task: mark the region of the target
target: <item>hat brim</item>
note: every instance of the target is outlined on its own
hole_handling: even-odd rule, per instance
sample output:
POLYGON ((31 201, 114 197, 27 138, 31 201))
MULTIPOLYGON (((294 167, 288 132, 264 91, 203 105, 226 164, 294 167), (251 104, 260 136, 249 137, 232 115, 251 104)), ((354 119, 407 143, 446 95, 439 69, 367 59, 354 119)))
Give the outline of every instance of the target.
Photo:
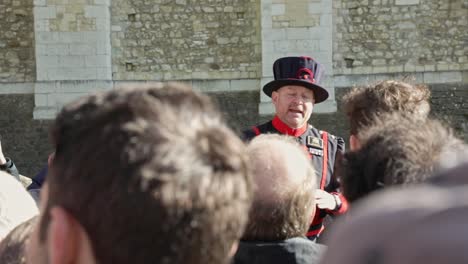
POLYGON ((327 91, 327 90, 320 86, 307 81, 287 79, 278 80, 274 80, 268 83, 263 87, 263 91, 267 96, 271 97, 272 93, 280 88, 284 86, 291 85, 303 86, 304 87, 313 91, 314 92, 315 104, 325 101, 328 97, 329 95, 327 91))

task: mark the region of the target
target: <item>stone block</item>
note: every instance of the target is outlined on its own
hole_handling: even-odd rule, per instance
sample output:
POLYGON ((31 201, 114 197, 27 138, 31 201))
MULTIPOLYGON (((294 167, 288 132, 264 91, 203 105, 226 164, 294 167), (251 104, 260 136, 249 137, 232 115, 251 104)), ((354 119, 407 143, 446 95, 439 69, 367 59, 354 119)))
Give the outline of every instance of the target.
POLYGON ((388 66, 388 72, 392 72, 394 73, 398 72, 402 72, 404 71, 404 67, 402 65, 399 65, 395 66, 388 66))
POLYGON ((60 107, 73 101, 87 94, 85 93, 57 93, 56 96, 56 101, 58 106, 60 107))
POLYGON ((275 109, 272 103, 270 102, 261 102, 259 105, 259 114, 262 115, 271 115, 275 113, 275 109))
POLYGON ((34 93, 34 83, 26 82, 24 83, 0 83, 0 94, 30 94, 34 93))
POLYGON ((81 68, 85 66, 85 61, 84 56, 65 55, 63 56, 59 56, 59 63, 60 67, 73 68, 81 68))
POLYGON ((271 7, 271 15, 273 16, 280 15, 284 15, 285 13, 286 5, 284 4, 272 4, 271 7))
POLYGON ((35 32, 36 42, 37 43, 46 44, 53 43, 57 43, 58 39, 58 32, 47 32, 37 31, 39 32, 35 32))
POLYGON ((42 52, 37 54, 39 54, 48 56, 55 55, 67 55, 69 52, 69 46, 65 44, 47 44, 49 45, 44 45, 45 48, 40 51, 42 52))
POLYGON ((229 80, 194 80, 193 79, 192 84, 193 89, 198 91, 205 92, 216 92, 229 91, 230 89, 230 84, 229 80))
POLYGON ((98 5, 110 6, 110 1, 112 0, 94 0, 94 4, 100 6, 98 5))
POLYGON ((87 55, 89 56, 84 56, 85 64, 88 67, 97 67, 110 68, 111 66, 111 60, 110 56, 106 55, 87 55))
POLYGON ((99 35, 96 37, 95 42, 91 41, 88 43, 95 43, 96 47, 97 45, 97 50, 95 51, 99 52, 96 54, 110 54, 111 46, 111 41, 108 35, 106 34, 102 34, 104 35, 99 35))
POLYGON ((298 39, 302 40, 306 39, 310 39, 309 32, 308 28, 289 28, 287 29, 286 30, 286 38, 289 40, 294 39, 298 39))
POLYGON ((69 54, 72 55, 87 55, 96 54, 96 47, 92 45, 86 44, 70 44, 69 47, 69 54))
POLYGON ((271 30, 263 30, 262 33, 262 40, 264 41, 283 40, 287 38, 286 31, 286 29, 273 29, 271 30))
POLYGON ((459 71, 452 71, 450 72, 441 72, 440 75, 439 80, 441 81, 438 83, 458 83, 462 82, 463 78, 462 73, 459 71))
POLYGON ((67 44, 74 44, 81 43, 85 42, 86 38, 85 37, 85 33, 81 32, 50 32, 56 34, 56 38, 54 42, 58 43, 67 44))
POLYGON ((407 72, 415 72, 416 70, 416 66, 411 64, 405 64, 404 67, 404 71, 407 72))
POLYGON ((332 52, 333 48, 333 43, 331 37, 325 36, 324 39, 320 40, 319 41, 319 50, 322 51, 327 51, 332 52))
POLYGON ((248 79, 246 80, 231 80, 230 83, 230 90, 233 91, 238 91, 255 90, 259 90, 260 88, 260 80, 258 79, 248 79))
MULTIPOLYGON (((106 68, 97 68, 97 79, 100 80, 112 80, 112 68, 108 67, 106 68)), ((152 79, 150 78, 149 78, 147 79, 152 79)))
POLYGON ((320 17, 320 26, 323 27, 332 27, 332 14, 322 14, 320 17))
POLYGON ((50 119, 54 119, 58 111, 56 108, 44 107, 35 107, 34 110, 33 115, 33 119, 37 120, 41 120, 46 119, 44 120, 50 119))
POLYGON ((113 87, 113 82, 109 81, 99 81, 89 80, 85 80, 83 81, 63 81, 59 83, 56 93, 60 94, 73 93, 88 93, 96 91, 102 91, 110 89, 113 87))
POLYGON ((56 18, 56 14, 57 15, 55 6, 44 6, 46 7, 40 6, 38 6, 34 8, 34 15, 36 19, 51 19, 56 18))
POLYGON ((84 14, 86 18, 105 18, 109 19, 110 15, 109 7, 107 6, 85 6, 84 9, 84 14))
MULTIPOLYGON (((296 51, 300 54, 309 54, 307 53, 315 54, 320 53, 319 50, 319 41, 317 40, 296 40, 295 43, 296 51)), ((295 50, 291 50, 289 51, 293 51, 295 50)))
POLYGON ((424 83, 430 84, 431 83, 441 83, 440 78, 440 73, 438 72, 427 72, 423 74, 424 83))
POLYGON ((55 56, 54 55, 50 56, 36 56, 37 67, 50 68, 60 67, 59 66, 59 56, 55 56))
POLYGON ((111 28, 110 23, 110 19, 108 18, 96 18, 96 30, 100 32, 106 32, 110 31, 111 28))
POLYGON ((52 94, 47 94, 47 106, 50 107, 57 107, 57 105, 56 94, 54 93, 50 93, 52 94))
POLYGON ((326 11, 322 3, 323 2, 310 2, 308 5, 308 13, 311 14, 319 14, 319 15, 324 13, 324 11, 326 11))
POLYGON ((34 5, 35 6, 39 7, 40 6, 46 6, 47 2, 47 0, 35 0, 33 1, 34 5))
POLYGON ((420 4, 420 0, 395 0, 395 5, 418 5, 420 4))
POLYGON ((36 107, 47 106, 48 106, 47 99, 47 94, 40 94, 36 93, 34 97, 36 107))
MULTIPOLYGON (((333 99, 331 99, 330 98, 325 101, 319 104, 314 105, 314 113, 335 113, 337 110, 337 104, 333 97, 333 99)), ((312 117, 313 119, 313 116, 312 117)))
POLYGON ((39 81, 34 83, 34 92, 37 93, 46 93, 44 94, 54 93, 56 90, 56 82, 48 82, 50 81, 41 82, 39 81))
POLYGON ((282 40, 278 41, 274 41, 274 49, 273 53, 277 53, 286 52, 291 49, 290 48, 289 41, 287 40, 282 40))
MULTIPOLYGON (((323 39, 324 35, 327 35, 325 34, 324 33, 324 29, 320 27, 310 27, 309 29, 308 27, 309 34, 309 38, 312 39, 316 39, 318 40, 323 39)), ((332 32, 330 31, 329 31, 330 33, 332 32)))
POLYGON ((122 27, 118 25, 112 25, 111 27, 111 31, 114 32, 118 32, 122 31, 122 27))
POLYGON ((34 24, 35 28, 35 31, 39 31, 46 32, 50 31, 49 24, 49 20, 47 19, 37 19, 34 24))

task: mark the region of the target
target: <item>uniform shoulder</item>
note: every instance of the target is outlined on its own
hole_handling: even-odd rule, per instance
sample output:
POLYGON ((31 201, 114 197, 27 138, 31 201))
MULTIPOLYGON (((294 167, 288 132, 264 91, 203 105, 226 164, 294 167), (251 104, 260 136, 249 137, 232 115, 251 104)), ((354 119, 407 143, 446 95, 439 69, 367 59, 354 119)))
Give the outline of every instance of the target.
POLYGON ((336 136, 328 132, 327 131, 319 130, 319 132, 321 135, 326 132, 327 133, 328 133, 328 140, 333 143, 338 145, 344 147, 345 143, 345 141, 342 137, 336 136))
POLYGON ((242 139, 245 141, 249 141, 255 137, 256 136, 260 134, 266 133, 271 131, 272 129, 271 121, 268 121, 268 122, 261 124, 252 126, 242 132, 242 139))

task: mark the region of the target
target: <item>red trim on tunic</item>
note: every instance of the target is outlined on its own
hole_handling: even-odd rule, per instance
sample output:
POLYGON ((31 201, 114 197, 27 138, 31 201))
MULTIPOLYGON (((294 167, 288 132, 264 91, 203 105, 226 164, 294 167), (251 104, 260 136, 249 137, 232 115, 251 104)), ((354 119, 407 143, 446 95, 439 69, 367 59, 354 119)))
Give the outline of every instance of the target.
POLYGON ((320 189, 324 189, 326 183, 328 167, 328 133, 324 131, 322 132, 323 148, 323 157, 322 172, 322 176, 320 185, 320 189))
POLYGON ((291 128, 286 124, 282 121, 280 120, 278 116, 275 116, 272 121, 272 124, 274 128, 278 130, 281 134, 284 134, 296 137, 298 137, 305 133, 307 130, 308 126, 307 121, 302 127, 295 129, 291 128))
POLYGON ((261 134, 261 133, 258 127, 254 126, 253 125, 252 129, 256 135, 257 136, 261 134))

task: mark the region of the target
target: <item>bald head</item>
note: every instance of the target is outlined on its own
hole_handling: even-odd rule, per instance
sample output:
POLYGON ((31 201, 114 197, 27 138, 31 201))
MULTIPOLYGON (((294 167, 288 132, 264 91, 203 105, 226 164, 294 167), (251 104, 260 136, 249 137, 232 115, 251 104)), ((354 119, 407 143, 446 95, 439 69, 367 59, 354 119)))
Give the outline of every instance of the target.
POLYGON ((265 241, 278 240, 304 235, 310 222, 315 206, 314 202, 315 178, 315 172, 305 152, 293 138, 270 134, 257 136, 248 147, 248 155, 252 166, 255 189, 253 206, 250 214, 249 225, 244 236, 244 240, 261 240, 265 241))

